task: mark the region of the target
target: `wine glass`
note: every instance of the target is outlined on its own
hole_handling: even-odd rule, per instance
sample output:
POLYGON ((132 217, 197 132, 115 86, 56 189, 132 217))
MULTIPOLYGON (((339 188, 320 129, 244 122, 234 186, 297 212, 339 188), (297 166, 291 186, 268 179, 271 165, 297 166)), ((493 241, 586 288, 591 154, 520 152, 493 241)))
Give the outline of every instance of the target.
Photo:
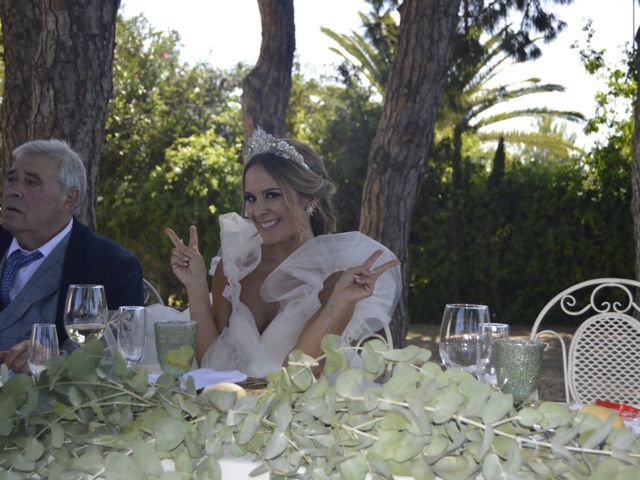
POLYGON ((50 362, 59 355, 59 343, 55 324, 36 323, 32 325, 31 338, 28 353, 28 368, 32 375, 36 378, 48 367, 50 362))
POLYGON ((82 346, 91 341, 100 339, 104 333, 107 324, 108 316, 108 310, 105 292, 103 285, 83 284, 74 284, 69 286, 65 304, 64 325, 69 338, 75 343, 82 346))
POLYGON ((446 304, 444 312, 440 334, 439 351, 442 362, 446 368, 457 367, 475 375, 476 370, 478 338, 480 331, 480 324, 489 322, 489 311, 487 305, 461 304, 446 304))
POLYGON ((497 387, 497 380, 495 350, 495 342, 499 339, 509 339, 509 325, 501 323, 484 323, 480 325, 480 330, 478 342, 477 357, 477 376, 480 381, 497 387))
POLYGON ((121 306, 118 311, 117 334, 117 342, 119 351, 129 366, 139 363, 143 356, 146 336, 146 321, 145 308, 141 306, 121 306))

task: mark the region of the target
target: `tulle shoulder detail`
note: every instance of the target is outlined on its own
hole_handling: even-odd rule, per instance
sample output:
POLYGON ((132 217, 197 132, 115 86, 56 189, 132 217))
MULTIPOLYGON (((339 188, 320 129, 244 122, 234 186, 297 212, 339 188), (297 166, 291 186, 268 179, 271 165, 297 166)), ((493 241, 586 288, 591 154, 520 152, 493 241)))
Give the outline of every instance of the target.
POLYGON ((261 239, 252 223, 236 213, 228 213, 219 216, 221 245, 221 254, 212 258, 209 272, 212 276, 221 258, 223 261, 224 273, 230 284, 236 284, 249 273, 254 270, 261 260, 261 239))
MULTIPOLYGON (((315 237, 304 243, 267 277, 261 289, 261 294, 267 302, 278 301, 287 304, 293 302, 303 302, 308 294, 316 297, 322 289, 327 278, 331 275, 362 264, 375 250, 382 250, 383 254, 377 259, 375 266, 396 258, 392 252, 380 243, 359 232, 348 232, 315 237)), ((389 323, 400 296, 401 288, 401 277, 400 266, 388 270, 378 278, 373 294, 357 303, 352 317, 343 335, 345 342, 362 339, 381 329, 389 323)))

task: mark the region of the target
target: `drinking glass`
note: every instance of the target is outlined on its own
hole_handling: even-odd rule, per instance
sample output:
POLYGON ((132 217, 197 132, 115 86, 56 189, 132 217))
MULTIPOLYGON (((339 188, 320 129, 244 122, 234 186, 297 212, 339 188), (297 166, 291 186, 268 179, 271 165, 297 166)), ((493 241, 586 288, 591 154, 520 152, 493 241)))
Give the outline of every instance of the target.
POLYGON ((195 346, 198 322, 190 320, 188 321, 158 321, 154 323, 154 330, 157 354, 159 363, 164 372, 175 376, 179 376, 187 371, 191 368, 195 353, 195 346))
POLYGON ((500 339, 495 341, 497 381, 502 392, 513 395, 514 404, 518 405, 537 397, 537 387, 542 369, 543 352, 548 344, 538 341, 510 339, 500 339))
POLYGON ((509 339, 509 325, 501 323, 484 323, 480 325, 480 330, 478 342, 477 359, 477 376, 480 381, 497 387, 497 380, 495 350, 494 345, 497 339, 509 339))
POLYGON ((143 356, 146 336, 146 321, 145 308, 141 306, 121 306, 118 311, 117 334, 117 342, 119 351, 129 366, 139 363, 143 356))
POLYGON ((105 292, 103 285, 83 284, 74 284, 69 286, 65 304, 64 325, 69 338, 75 343, 82 346, 91 341, 100 339, 104 333, 107 324, 108 316, 108 310, 105 292))
POLYGON ((445 308, 440 332, 439 351, 442 362, 446 368, 457 367, 474 374, 476 370, 478 337, 480 332, 480 324, 489 322, 489 311, 487 305, 463 304, 447 304, 445 308))
POLYGON ((36 323, 32 325, 31 337, 28 354, 28 368, 32 375, 37 378, 49 365, 52 359, 58 357, 59 353, 59 343, 55 324, 36 323))

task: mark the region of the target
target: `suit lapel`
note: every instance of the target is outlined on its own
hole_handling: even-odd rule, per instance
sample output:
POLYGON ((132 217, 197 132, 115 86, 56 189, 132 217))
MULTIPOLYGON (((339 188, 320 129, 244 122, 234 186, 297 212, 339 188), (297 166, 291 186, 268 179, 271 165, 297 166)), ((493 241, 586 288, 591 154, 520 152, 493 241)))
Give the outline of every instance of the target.
POLYGON ((70 236, 66 236, 56 247, 32 276, 25 286, 4 310, 0 314, 0 323, 2 330, 22 319, 28 309, 37 302, 53 294, 58 290, 63 261, 70 236))
POLYGON ((60 291, 56 313, 56 323, 58 326, 58 335, 60 336, 63 331, 62 315, 64 310, 64 305, 69 284, 74 283, 85 283, 87 261, 91 259, 87 258, 87 240, 90 230, 74 217, 73 224, 66 251, 68 254, 64 255, 63 259, 62 274, 59 280, 60 284, 60 291))

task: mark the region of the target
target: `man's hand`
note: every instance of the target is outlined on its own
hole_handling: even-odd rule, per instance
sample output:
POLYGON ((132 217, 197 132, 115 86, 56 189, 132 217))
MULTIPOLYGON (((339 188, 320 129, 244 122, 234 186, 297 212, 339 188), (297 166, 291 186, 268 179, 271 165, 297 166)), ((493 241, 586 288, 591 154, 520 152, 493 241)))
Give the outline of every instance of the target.
POLYGON ((27 361, 28 361, 29 349, 30 340, 26 340, 11 347, 8 351, 0 352, 0 361, 3 361, 14 373, 29 373, 27 361))

